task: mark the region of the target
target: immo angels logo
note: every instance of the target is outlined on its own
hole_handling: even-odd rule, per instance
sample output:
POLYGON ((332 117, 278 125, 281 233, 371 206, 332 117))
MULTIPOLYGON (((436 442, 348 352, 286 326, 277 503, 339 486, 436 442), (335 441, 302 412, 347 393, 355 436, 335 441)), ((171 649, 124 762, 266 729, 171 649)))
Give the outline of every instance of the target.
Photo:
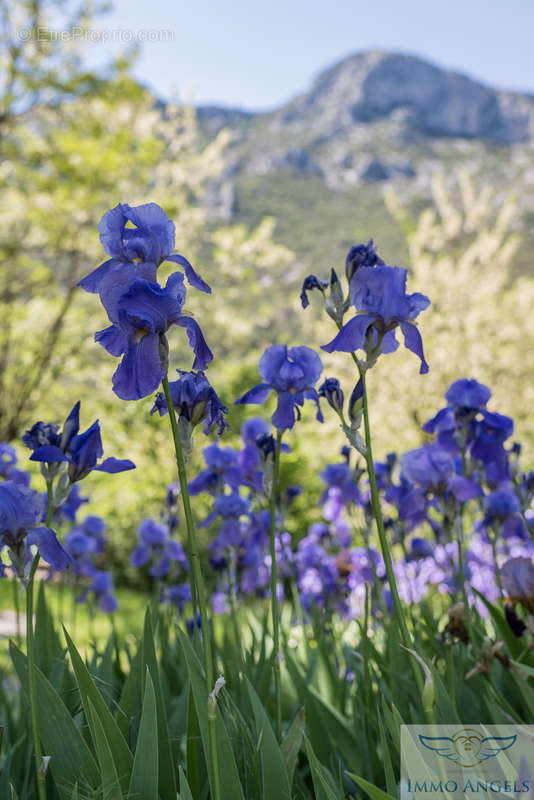
POLYGON ((451 736, 432 737, 419 734, 419 739, 422 745, 442 757, 464 768, 470 768, 475 767, 487 760, 497 756, 502 751, 511 748, 517 740, 517 735, 502 737, 483 736, 476 730, 469 728, 465 728, 458 731, 451 736))

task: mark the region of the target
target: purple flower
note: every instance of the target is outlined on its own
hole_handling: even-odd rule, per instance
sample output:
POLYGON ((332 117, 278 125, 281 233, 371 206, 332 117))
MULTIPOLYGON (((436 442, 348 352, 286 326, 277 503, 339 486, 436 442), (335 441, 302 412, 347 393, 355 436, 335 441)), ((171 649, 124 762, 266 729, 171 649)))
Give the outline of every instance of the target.
POLYGON ((251 444, 255 446, 258 438, 263 435, 270 433, 270 426, 264 418, 260 417, 252 417, 244 422, 241 428, 241 436, 245 445, 251 444))
POLYGON ((163 588, 161 599, 162 602, 174 605, 177 609, 179 614, 183 614, 184 608, 187 603, 191 602, 191 590, 189 584, 180 584, 163 588))
POLYGON ((378 255, 372 239, 366 244, 359 244, 351 247, 346 257, 345 268, 346 275, 349 282, 356 271, 362 267, 373 267, 379 265, 384 265, 384 262, 378 255))
POLYGON ((90 575, 94 572, 93 557, 103 554, 104 545, 107 540, 104 534, 107 527, 105 522, 99 517, 95 515, 89 515, 80 525, 73 528, 68 532, 65 538, 65 547, 73 559, 75 568, 78 574, 85 575, 90 575))
POLYGON ((278 395, 278 406, 271 419, 274 426, 279 430, 291 429, 295 423, 295 411, 300 420, 300 408, 306 399, 313 399, 317 405, 317 419, 322 422, 323 420, 319 404, 319 397, 314 387, 322 372, 322 364, 319 356, 310 348, 303 346, 288 349, 286 345, 274 345, 266 349, 259 361, 259 371, 263 381, 236 401, 237 404, 263 404, 273 389, 278 395))
POLYGON ((314 275, 308 275, 303 282, 300 298, 303 310, 309 306, 308 292, 316 289, 320 291, 324 294, 325 289, 329 286, 328 281, 320 280, 314 275))
POLYGON ((447 391, 445 396, 449 406, 455 409, 476 410, 481 410, 485 408, 491 396, 491 392, 489 388, 473 379, 461 379, 452 383, 447 391))
POLYGON ((482 490, 477 483, 457 474, 455 462, 451 455, 438 444, 434 443, 406 452, 401 459, 401 479, 415 486, 420 486, 424 489, 440 494, 449 489, 458 502, 466 502, 482 494, 482 490))
POLYGON ((395 337, 395 328, 399 325, 404 337, 405 346, 420 357, 421 363, 420 373, 428 373, 428 366, 424 358, 422 340, 419 332, 413 321, 430 303, 427 297, 419 293, 408 295, 406 291, 407 270, 399 267, 379 266, 373 267, 361 267, 353 275, 350 282, 351 301, 359 314, 344 326, 333 340, 321 348, 329 353, 338 351, 351 353, 359 349, 370 351, 373 355, 392 352, 397 349, 398 343, 395 337))
POLYGON ((500 570, 500 575, 503 588, 509 598, 514 602, 523 603, 530 613, 534 613, 534 560, 527 558, 519 557, 510 559, 504 563, 500 570))
MULTIPOLYGON (((202 422, 204 423, 204 434, 209 434, 211 428, 215 425, 220 436, 225 428, 229 428, 224 415, 228 413, 227 408, 223 405, 203 372, 187 372, 179 370, 180 378, 169 384, 173 405, 179 416, 190 422, 193 428, 202 422)), ((164 394, 160 391, 156 397, 155 403, 151 411, 151 415, 157 411, 162 416, 168 413, 167 402, 164 394)))
POLYGON ((80 401, 78 401, 73 408, 67 418, 60 433, 58 425, 50 423, 37 422, 23 435, 22 440, 25 445, 34 452, 29 459, 42 462, 55 463, 68 460, 65 454, 69 449, 72 440, 79 431, 79 423, 80 401))
POLYGON ((446 393, 448 405, 423 425, 423 430, 428 433, 437 434, 437 442, 450 453, 455 454, 459 452, 459 441, 466 448, 471 444, 476 426, 476 419, 479 413, 488 413, 485 409, 487 403, 491 396, 489 388, 473 379, 461 379, 451 384, 446 393))
POLYGON ((223 549, 227 547, 234 547, 240 544, 243 538, 240 523, 240 518, 249 514, 250 508, 250 501, 240 496, 238 492, 235 491, 230 494, 220 496, 215 499, 212 512, 197 526, 200 528, 206 527, 220 517, 222 521, 220 529, 217 537, 213 544, 214 549, 223 549))
POLYGON ((72 563, 69 555, 59 543, 53 530, 41 524, 45 511, 45 502, 38 492, 8 481, 0 483, 0 544, 8 547, 13 566, 19 577, 23 577, 27 555, 26 546, 36 545, 42 558, 58 570, 65 570, 72 563))
POLYGON ((212 494, 221 494, 225 484, 236 490, 241 483, 241 472, 237 465, 237 455, 231 447, 222 448, 215 442, 203 450, 203 457, 208 469, 202 471, 190 482, 189 487, 190 492, 195 495, 206 491, 212 494))
POLYGON ((318 392, 319 396, 325 398, 332 409, 338 413, 342 413, 344 404, 344 395, 339 382, 336 378, 327 378, 319 388, 318 392))
POLYGON ((87 291, 100 293, 104 284, 109 284, 121 280, 126 268, 129 278, 142 277, 155 282, 157 268, 163 261, 172 261, 184 267, 186 278, 192 286, 205 292, 211 293, 210 288, 195 271, 187 259, 180 255, 172 253, 175 246, 175 226, 160 206, 155 203, 148 203, 133 208, 127 204, 120 204, 105 213, 99 224, 100 239, 104 248, 111 258, 87 276, 78 284, 87 291))
POLYGON ((198 323, 193 318, 181 313, 186 295, 182 273, 175 273, 168 278, 164 289, 156 283, 141 279, 102 295, 101 299, 112 325, 96 333, 95 338, 112 356, 124 356, 113 377, 113 389, 120 398, 126 400, 137 400, 150 394, 157 389, 167 371, 167 358, 165 334, 170 326, 177 325, 186 329, 190 344, 195 354, 194 369, 204 369, 213 357, 205 341, 198 323))
POLYGON ((170 538, 168 526, 148 518, 141 522, 138 528, 139 544, 132 554, 130 562, 133 567, 141 567, 149 561, 153 561, 149 571, 151 577, 160 578, 168 573, 171 562, 177 563, 182 569, 188 569, 187 559, 181 546, 177 541, 170 538))
POLYGON ((108 613, 112 613, 118 609, 118 602, 113 594, 114 588, 112 574, 109 572, 98 570, 94 570, 91 576, 91 582, 89 587, 83 591, 81 595, 77 598, 76 602, 81 603, 86 601, 91 594, 93 595, 93 602, 97 603, 102 611, 108 613))
POLYGON ((26 433, 22 440, 33 450, 30 460, 49 464, 68 463, 67 472, 71 484, 83 479, 90 472, 94 470, 110 473, 116 473, 135 468, 134 464, 129 460, 121 460, 113 458, 107 458, 100 465, 96 464, 103 454, 103 450, 99 422, 95 421, 85 432, 78 434, 79 426, 79 413, 80 403, 78 402, 74 407, 65 423, 62 433, 58 433, 58 426, 37 423, 26 433), (41 436, 46 431, 46 440, 41 436))
POLYGON ((67 533, 64 542, 65 548, 72 558, 75 571, 79 575, 91 576, 94 571, 94 567, 92 559, 96 552, 97 544, 95 540, 89 536, 80 527, 76 527, 67 533))
POLYGON ((508 538, 515 536, 519 538, 527 538, 527 532, 525 524, 521 515, 521 509, 519 500, 511 486, 504 486, 499 489, 491 493, 484 498, 485 515, 484 520, 484 524, 490 526, 503 537, 508 538))
POLYGON ((508 455, 502 444, 512 435, 514 428, 513 419, 504 415, 483 411, 481 420, 476 420, 473 436, 473 441, 470 451, 471 457, 484 463, 484 467, 487 480, 493 483, 500 483, 509 479, 508 455))

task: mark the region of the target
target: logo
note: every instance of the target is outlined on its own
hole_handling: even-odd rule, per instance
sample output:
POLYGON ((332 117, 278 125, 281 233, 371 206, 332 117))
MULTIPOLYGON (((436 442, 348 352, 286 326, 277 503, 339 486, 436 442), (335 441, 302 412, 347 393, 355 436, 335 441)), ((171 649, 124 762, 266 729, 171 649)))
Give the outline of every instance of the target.
POLYGON ((476 730, 469 728, 465 728, 458 731, 451 736, 432 737, 419 734, 419 740, 424 746, 438 755, 464 768, 470 768, 475 767, 487 760, 497 756, 501 751, 511 748, 517 740, 517 734, 503 737, 495 736, 484 736, 476 730))

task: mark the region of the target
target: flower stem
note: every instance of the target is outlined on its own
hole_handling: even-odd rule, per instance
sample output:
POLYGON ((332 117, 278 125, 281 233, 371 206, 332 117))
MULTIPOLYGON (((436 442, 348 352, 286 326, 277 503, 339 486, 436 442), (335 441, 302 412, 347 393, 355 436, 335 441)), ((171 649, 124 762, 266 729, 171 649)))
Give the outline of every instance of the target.
POLYGON ((392 560, 384 526, 375 474, 374 465, 367 393, 365 371, 358 365, 359 372, 363 389, 363 412, 366 448, 366 460, 371 493, 371 499, 383 558, 394 607, 399 623, 403 644, 407 647, 412 646, 411 638, 406 623, 394 573, 392 560))
POLYGON ((271 602, 273 633, 274 661, 273 666, 274 672, 276 715, 276 729, 277 741, 281 741, 282 716, 281 709, 281 682, 279 640, 279 613, 277 589, 277 572, 275 532, 276 528, 276 503, 278 492, 280 456, 282 433, 278 431, 274 456, 273 477, 269 504, 270 516, 270 543, 271 565, 271 602))
POLYGON ((166 400, 175 450, 177 467, 189 543, 192 573, 192 594, 198 601, 201 619, 206 687, 206 701, 208 705, 208 711, 212 788, 213 800, 220 800, 218 757, 216 733, 216 703, 208 703, 208 697, 214 686, 213 667, 210 629, 209 631, 205 592, 199 557, 196 530, 192 515, 185 463, 170 389, 167 375, 162 379, 162 386, 166 400))
MULTIPOLYGON (((38 552, 33 560, 26 588, 26 638, 28 673, 28 688, 35 767, 38 800, 46 800, 46 777, 42 769, 42 754, 37 709, 37 700, 34 644, 33 613, 34 602, 33 598, 34 580, 40 557, 38 552)), ((52 482, 47 480, 47 490, 48 504, 45 525, 49 527, 54 509, 52 493, 52 482)))

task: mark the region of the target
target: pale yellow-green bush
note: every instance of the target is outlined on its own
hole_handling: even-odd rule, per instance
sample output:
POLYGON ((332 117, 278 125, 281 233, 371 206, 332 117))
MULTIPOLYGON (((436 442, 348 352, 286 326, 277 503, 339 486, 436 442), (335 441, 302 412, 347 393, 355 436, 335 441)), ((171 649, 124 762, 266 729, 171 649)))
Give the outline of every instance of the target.
POLYGON ((493 396, 489 407, 513 417, 516 423, 516 438, 527 443, 527 459, 534 460, 534 324, 534 277, 524 276, 512 281, 513 261, 520 239, 513 229, 519 213, 512 198, 498 206, 493 192, 486 188, 478 191, 472 178, 464 173, 460 178, 456 200, 439 177, 433 183, 433 206, 423 211, 415 224, 411 223, 398 197, 391 192, 387 197, 390 210, 405 228, 410 254, 409 291, 421 291, 431 299, 431 306, 419 316, 419 324, 431 372, 419 377, 416 358, 402 350, 380 360, 370 379, 376 435, 380 451, 398 447, 402 442, 417 444, 414 418, 424 422, 442 403, 442 396, 451 381, 464 377, 474 378, 490 386, 493 396))

